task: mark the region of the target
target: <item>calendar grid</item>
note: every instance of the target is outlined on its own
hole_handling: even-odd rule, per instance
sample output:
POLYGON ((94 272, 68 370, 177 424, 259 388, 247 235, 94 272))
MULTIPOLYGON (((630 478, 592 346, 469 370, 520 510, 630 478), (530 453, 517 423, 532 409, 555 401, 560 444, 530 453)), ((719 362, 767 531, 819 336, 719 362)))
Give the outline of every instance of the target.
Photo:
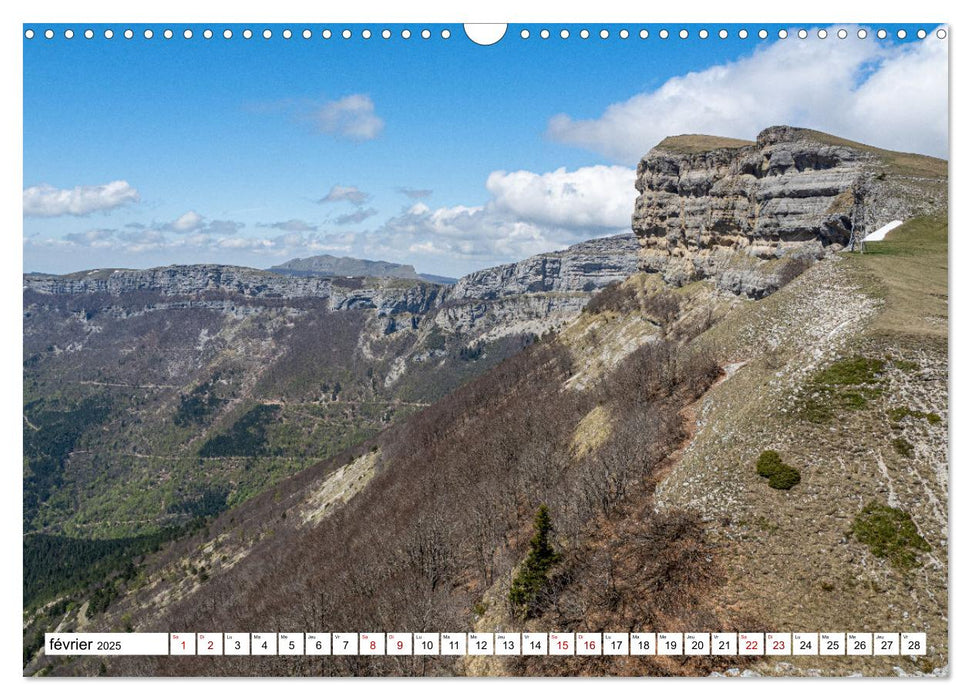
POLYGON ((927 638, 924 632, 504 632, 263 632, 174 632, 170 633, 52 633, 45 634, 45 655, 52 656, 96 655, 181 656, 922 656, 927 655, 927 638))

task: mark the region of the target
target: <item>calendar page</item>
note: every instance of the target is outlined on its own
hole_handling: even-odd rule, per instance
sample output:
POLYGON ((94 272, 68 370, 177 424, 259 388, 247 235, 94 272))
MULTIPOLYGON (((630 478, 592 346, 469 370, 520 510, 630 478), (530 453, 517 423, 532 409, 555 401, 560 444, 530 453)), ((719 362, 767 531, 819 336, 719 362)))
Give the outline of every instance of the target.
POLYGON ((322 6, 303 22, 29 22, 23 23, 22 382, 23 676, 39 677, 301 676, 943 677, 949 675, 948 23, 600 22, 460 23, 328 22, 322 6))

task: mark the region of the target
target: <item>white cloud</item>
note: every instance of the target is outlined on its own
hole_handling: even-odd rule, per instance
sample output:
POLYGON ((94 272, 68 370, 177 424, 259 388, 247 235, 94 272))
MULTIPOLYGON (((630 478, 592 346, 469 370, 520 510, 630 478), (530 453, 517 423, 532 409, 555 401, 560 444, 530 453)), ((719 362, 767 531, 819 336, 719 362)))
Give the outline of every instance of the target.
POLYGON ((400 256, 404 253, 456 260, 476 261, 473 267, 489 265, 499 261, 515 260, 569 245, 577 237, 569 231, 541 226, 531 222, 520 220, 489 205, 480 207, 456 206, 431 209, 420 202, 391 219, 375 232, 364 234, 363 238, 369 249, 375 247, 383 254, 400 256))
POLYGON ((429 198, 434 192, 430 189, 412 188, 403 186, 398 188, 398 192, 411 199, 420 200, 429 198))
POLYGON ((186 233, 194 231, 202 227, 204 221, 204 217, 194 211, 190 210, 173 221, 165 225, 165 229, 178 233, 186 233))
POLYGON ((492 264, 517 260, 536 254, 563 248, 589 238, 629 230, 635 194, 633 170, 617 166, 592 166, 570 171, 562 169, 547 173, 495 171, 487 178, 486 187, 492 197, 483 205, 430 208, 422 202, 417 202, 373 232, 359 235, 369 248, 387 256, 401 258, 402 253, 438 259, 456 273, 492 264))
POLYGON ((523 220, 571 228, 623 228, 629 226, 635 195, 634 185, 636 172, 628 167, 598 165, 569 172, 564 168, 545 174, 522 171, 508 173, 501 171, 494 172, 487 178, 486 187, 492 195, 495 207, 523 220))
POLYGON ((334 185, 327 194, 316 202, 320 204, 346 201, 356 205, 360 205, 366 202, 370 199, 370 194, 362 191, 354 186, 348 186, 334 185))
POLYGON ((140 253, 164 249, 173 243, 182 244, 179 240, 170 243, 169 239, 160 231, 148 228, 138 230, 122 232, 117 235, 118 243, 112 241, 112 245, 119 246, 128 253, 140 253))
POLYGON ((277 222, 266 224, 258 224, 258 226, 265 228, 273 228, 291 232, 309 232, 316 231, 317 227, 301 219, 290 219, 286 221, 277 222))
POLYGON ((170 236, 162 229, 150 227, 137 227, 129 225, 125 230, 99 229, 67 234, 62 238, 27 237, 24 241, 25 248, 55 248, 79 251, 97 249, 109 249, 117 256, 128 256, 151 252, 183 253, 189 255, 192 262, 199 262, 199 256, 222 251, 238 251, 254 254, 265 254, 277 257, 296 254, 310 255, 323 251, 349 251, 355 235, 290 232, 273 237, 265 238, 236 235, 232 232, 228 235, 213 234, 206 227, 186 235, 170 236))
POLYGON ((206 224, 200 231, 210 234, 221 235, 229 235, 234 234, 241 229, 245 227, 245 223, 229 220, 209 220, 206 224))
MULTIPOLYGON (((948 97, 947 42, 936 38, 932 31, 926 40, 900 45, 882 43, 872 36, 864 41, 855 37, 856 27, 845 27, 853 39, 802 41, 793 38, 777 41, 742 59, 670 79, 658 88, 610 106, 596 119, 576 120, 562 113, 549 121, 548 134, 553 139, 601 153, 619 162, 634 164, 665 136, 688 133, 703 133, 750 139, 764 127, 781 124, 813 128, 881 147, 947 157, 948 140, 948 97)), ((834 38, 838 27, 830 27, 828 33, 834 38)))
POLYGON ((359 208, 350 213, 338 216, 333 219, 334 223, 338 225, 343 225, 360 223, 369 218, 377 214, 378 210, 372 207, 367 208, 359 208))
POLYGON ((113 229, 95 229, 83 232, 69 234, 65 236, 65 239, 72 242, 93 248, 107 248, 113 245, 112 240, 117 232, 113 229))
POLYGON ((84 185, 68 189, 59 189, 47 184, 33 186, 23 190, 23 216, 44 217, 53 217, 66 215, 83 216, 98 211, 109 211, 128 203, 139 201, 139 192, 125 181, 120 180, 101 185, 84 185))
MULTIPOLYGON (((211 220, 191 209, 173 221, 159 225, 155 224, 151 227, 142 227, 173 232, 179 234, 185 234, 196 233, 222 235, 231 235, 235 234, 244 227, 244 223, 227 220, 211 220)), ((137 225, 128 224, 133 227, 137 225)))
POLYGON ((215 245, 220 248, 235 249, 243 249, 254 250, 265 249, 272 246, 270 239, 256 239, 248 237, 238 236, 240 237, 230 237, 219 239, 215 245))
POLYGON ((325 104, 314 111, 312 118, 318 130, 345 139, 357 142, 361 142, 376 139, 384 127, 384 121, 376 115, 374 103, 369 96, 362 94, 353 94, 325 104))

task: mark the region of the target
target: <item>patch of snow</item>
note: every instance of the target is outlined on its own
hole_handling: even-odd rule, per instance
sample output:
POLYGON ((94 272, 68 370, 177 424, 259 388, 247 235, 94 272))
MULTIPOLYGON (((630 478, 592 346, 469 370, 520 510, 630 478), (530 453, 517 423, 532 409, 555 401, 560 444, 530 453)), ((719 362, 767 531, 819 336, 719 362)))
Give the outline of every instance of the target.
POLYGON ((905 223, 899 220, 894 220, 887 224, 870 233, 863 238, 864 242, 879 241, 884 240, 886 234, 905 223))

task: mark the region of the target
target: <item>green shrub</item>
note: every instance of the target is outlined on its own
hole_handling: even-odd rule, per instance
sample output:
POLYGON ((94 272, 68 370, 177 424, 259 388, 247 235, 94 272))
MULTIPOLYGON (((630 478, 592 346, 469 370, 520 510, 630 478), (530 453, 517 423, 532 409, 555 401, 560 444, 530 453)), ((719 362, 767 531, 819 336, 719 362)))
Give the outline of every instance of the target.
POLYGON ((765 450, 760 455, 756 464, 758 476, 768 478, 777 472, 780 468, 785 466, 778 452, 771 450, 765 450))
POLYGON ((898 422, 909 416, 913 416, 915 412, 906 407, 899 406, 890 409, 888 412, 888 417, 894 422, 898 422))
POLYGON ((773 488, 781 490, 789 490, 801 481, 801 476, 798 470, 784 463, 780 455, 774 450, 765 450, 760 455, 756 464, 757 475, 768 479, 768 485, 773 488))
POLYGON ((902 510, 872 501, 861 510, 854 520, 852 532, 860 542, 868 546, 871 552, 877 557, 889 560, 890 564, 898 569, 904 570, 912 568, 919 564, 917 553, 930 551, 931 547, 920 534, 910 515, 902 510))
POLYGON ((783 465, 780 469, 770 476, 768 480, 768 485, 772 488, 782 490, 788 490, 800 483, 801 479, 799 471, 787 465, 783 465))
POLYGON ((920 369, 920 365, 915 362, 904 360, 895 360, 891 359, 893 365, 898 369, 903 371, 910 372, 916 371, 920 369))

